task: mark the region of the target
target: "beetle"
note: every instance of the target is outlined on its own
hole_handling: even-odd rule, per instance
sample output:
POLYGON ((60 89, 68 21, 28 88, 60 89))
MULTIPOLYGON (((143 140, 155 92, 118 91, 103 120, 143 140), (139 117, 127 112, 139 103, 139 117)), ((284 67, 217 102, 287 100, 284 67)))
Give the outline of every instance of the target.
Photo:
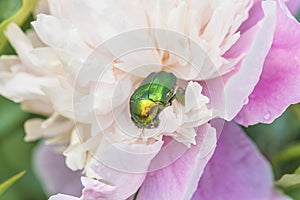
POLYGON ((171 105, 173 100, 176 99, 180 104, 184 105, 184 95, 185 91, 183 88, 176 85, 177 79, 175 75, 172 73, 162 71, 158 72, 153 72, 146 77, 141 83, 138 88, 134 91, 130 98, 130 109, 131 119, 135 125, 139 128, 146 128, 150 129, 158 127, 159 123, 159 115, 162 110, 167 107, 171 105))

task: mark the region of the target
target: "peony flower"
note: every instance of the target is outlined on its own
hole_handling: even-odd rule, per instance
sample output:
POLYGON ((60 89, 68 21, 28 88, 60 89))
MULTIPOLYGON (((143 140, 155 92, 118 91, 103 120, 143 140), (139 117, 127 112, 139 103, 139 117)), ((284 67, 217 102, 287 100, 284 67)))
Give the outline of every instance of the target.
MULTIPOLYGON (((234 119, 239 123, 246 126, 262 122, 269 123, 279 116, 290 104, 299 102, 297 75, 299 64, 295 45, 299 35, 299 25, 281 0, 199 1, 192 0, 180 1, 168 0, 146 1, 135 0, 128 2, 119 0, 115 1, 51 0, 39 10, 36 21, 32 23, 33 29, 25 34, 13 23, 7 28, 6 35, 19 56, 2 56, 0 63, 0 94, 21 104, 22 108, 29 112, 45 115, 47 119, 30 119, 25 125, 27 141, 43 138, 47 143, 56 144, 54 150, 63 152, 66 164, 70 170, 82 172, 82 199, 126 199, 137 194, 136 199, 229 199, 265 199, 286 198, 272 189, 272 177, 269 166, 236 125, 221 120, 214 123, 216 118, 230 121, 234 119), (177 86, 185 88, 184 105, 174 100, 159 113, 159 126, 152 129, 142 129, 135 126, 131 119, 129 103, 132 94, 150 73, 162 71, 173 73, 177 79, 177 86), (281 98, 285 91, 289 94, 285 98, 281 98), (259 183, 261 189, 253 191, 259 183), (284 67, 282 60, 289 60, 284 67), (231 189, 230 182, 237 187, 231 189), (223 167, 229 170, 222 172, 223 167), (241 180, 245 175, 246 181, 241 180), (224 160, 225 154, 228 160, 224 160)), ((44 171, 47 167, 42 165, 43 156, 38 156, 40 172, 50 186, 46 186, 51 193, 64 192, 75 195, 79 193, 61 187, 44 171)), ((66 184, 74 185, 74 190, 78 189, 79 182, 66 178, 66 184)), ((71 196, 58 195, 51 199, 79 199, 71 196)), ((76 173, 70 177, 79 178, 76 173)))

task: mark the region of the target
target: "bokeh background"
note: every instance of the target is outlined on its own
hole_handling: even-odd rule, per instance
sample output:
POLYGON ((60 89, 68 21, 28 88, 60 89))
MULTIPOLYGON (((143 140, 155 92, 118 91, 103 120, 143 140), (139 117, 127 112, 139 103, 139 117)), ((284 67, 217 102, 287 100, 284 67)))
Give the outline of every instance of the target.
MULTIPOLYGON (((21 171, 25 170, 26 174, 19 180, 7 191, 0 198, 6 200, 40 200, 47 199, 47 195, 42 188, 42 184, 34 172, 34 155, 35 147, 39 141, 35 142, 24 142, 25 135, 23 126, 25 121, 36 116, 23 112, 20 108, 18 104, 12 102, 0 96, 0 183, 21 171)), ((289 107, 283 115, 273 123, 268 125, 262 124, 249 127, 244 129, 248 135, 257 145, 261 151, 270 162, 273 168, 275 180, 279 180, 284 174, 292 174, 298 169, 299 175, 294 174, 292 178, 296 179, 296 184, 291 185, 276 181, 275 185, 281 188, 287 194, 296 200, 300 200, 300 168, 299 170, 300 162, 300 104, 289 107)), ((6 27, 2 26, 5 21, 13 16, 19 11, 26 0, 0 0, 0 45, 5 39, 2 33, 6 27)), ((24 31, 31 28, 30 23, 34 18, 33 13, 27 13, 19 23, 24 31)), ((13 48, 7 43, 0 48, 0 55, 9 54, 15 54, 13 48)), ((299 22, 300 19, 300 13, 296 16, 299 22)), ((34 4, 35 0, 30 1, 34 4)))

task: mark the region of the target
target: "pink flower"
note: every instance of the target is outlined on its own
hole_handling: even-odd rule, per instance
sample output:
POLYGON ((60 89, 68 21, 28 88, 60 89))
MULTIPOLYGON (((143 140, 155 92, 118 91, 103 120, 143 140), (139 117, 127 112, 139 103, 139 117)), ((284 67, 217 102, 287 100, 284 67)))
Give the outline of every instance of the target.
MULTIPOLYGON (((300 38, 300 27, 283 2, 272 0, 265 1, 251 0, 198 1, 194 0, 179 1, 173 0, 139 1, 140 0, 124 1, 51 0, 47 14, 39 14, 36 21, 32 23, 34 30, 24 34, 14 23, 8 27, 6 34, 19 56, 2 56, 0 63, 0 93, 8 98, 21 103, 24 110, 49 116, 48 120, 32 119, 25 123, 26 140, 45 138, 48 143, 64 144, 58 148, 66 158, 66 164, 71 170, 82 170, 81 182, 84 187, 81 198, 58 194, 50 199, 127 199, 138 191, 137 199, 262 199, 283 199, 287 198, 273 190, 270 167, 236 125, 221 120, 234 120, 245 126, 261 122, 269 123, 282 114, 289 104, 300 102, 298 76, 299 64, 297 42, 300 38), (186 89, 184 106, 175 101, 160 113, 160 126, 154 129, 139 129, 131 122, 128 104, 130 96, 144 78, 154 71, 168 71, 176 75, 179 84, 186 89), (222 118, 216 124, 214 118, 222 118)), ((37 161, 42 177, 48 178, 48 190, 56 193, 58 184, 48 174, 41 155, 37 161)), ((72 183, 77 190, 79 183, 73 180, 68 183, 66 178, 67 186, 72 183)), ((75 193, 68 188, 60 187, 61 192, 75 193)))

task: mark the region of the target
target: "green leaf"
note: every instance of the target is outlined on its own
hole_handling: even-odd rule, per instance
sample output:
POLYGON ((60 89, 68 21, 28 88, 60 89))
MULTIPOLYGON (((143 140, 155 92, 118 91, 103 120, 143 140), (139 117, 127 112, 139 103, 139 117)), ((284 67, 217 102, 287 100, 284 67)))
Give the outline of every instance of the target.
POLYGON ((22 4, 22 0, 0 0, 0 23, 6 19, 12 16, 21 8, 22 4))
POLYGON ((294 189, 296 188, 300 189, 300 166, 295 172, 294 174, 286 174, 282 176, 279 180, 275 182, 276 186, 277 186, 283 189, 284 190, 294 189))
POLYGON ((295 172, 295 174, 300 174, 300 167, 298 167, 298 168, 295 172))
POLYGON ((298 114, 295 112, 294 107, 290 107, 281 117, 277 119, 271 124, 259 124, 245 129, 251 139, 257 144, 260 149, 269 160, 272 160, 274 156, 275 156, 286 148, 286 146, 292 143, 298 139, 300 131, 300 117, 298 120, 298 114))
POLYGON ((5 46, 7 42, 7 40, 4 34, 6 28, 9 23, 13 22, 21 26, 26 20, 30 15, 31 12, 35 7, 38 1, 39 0, 23 0, 21 9, 20 9, 11 16, 12 12, 14 12, 17 7, 17 5, 11 5, 15 3, 16 3, 17 0, 11 1, 13 0, 0 0, 1 1, 3 5, 0 4, 1 9, 0 12, 4 10, 8 10, 8 12, 0 15, 2 16, 0 17, 6 17, 10 16, 11 17, 4 19, 6 20, 1 21, 0 28, 0 53, 5 46))
POLYGON ((19 173, 10 178, 4 182, 0 184, 0 196, 13 184, 22 177, 25 173, 25 171, 23 171, 19 173))
POLYGON ((299 122, 300 120, 300 104, 293 104, 295 105, 291 105, 289 108, 289 109, 294 115, 298 120, 299 122))
POLYGON ((245 129, 250 138, 254 141, 261 151, 267 158, 271 163, 274 171, 275 177, 277 180, 285 174, 290 174, 294 172, 296 168, 300 165, 300 153, 299 149, 298 144, 300 145, 300 114, 298 111, 299 105, 294 105, 289 107, 286 112, 277 119, 271 124, 259 124, 245 129))
POLYGON ((300 142, 296 143, 295 143, 288 146, 281 152, 273 158, 273 162, 284 163, 282 162, 287 162, 293 160, 300 160, 300 142))
MULTIPOLYGON (((31 200, 47 199, 47 197, 43 190, 42 186, 42 182, 40 182, 34 171, 34 164, 33 160, 35 159, 34 154, 36 142, 24 142, 24 135, 25 135, 23 127, 24 122, 25 118, 21 120, 16 118, 10 122, 11 126, 3 127, 3 135, 0 134, 0 177, 4 175, 14 174, 16 171, 20 171, 20 169, 26 169, 26 176, 22 177, 22 179, 17 182, 17 184, 12 187, 1 196, 0 199, 7 200, 14 200, 18 199, 31 200)), ((13 103, 8 101, 3 105, 5 103, 0 101, 0 110, 4 113, 8 113, 16 109, 19 109, 19 105, 13 103), (11 104, 9 108, 6 107, 9 102, 11 104)), ((3 119, 0 111, 0 121, 3 119)), ((31 116, 26 114, 27 118, 31 116)))

